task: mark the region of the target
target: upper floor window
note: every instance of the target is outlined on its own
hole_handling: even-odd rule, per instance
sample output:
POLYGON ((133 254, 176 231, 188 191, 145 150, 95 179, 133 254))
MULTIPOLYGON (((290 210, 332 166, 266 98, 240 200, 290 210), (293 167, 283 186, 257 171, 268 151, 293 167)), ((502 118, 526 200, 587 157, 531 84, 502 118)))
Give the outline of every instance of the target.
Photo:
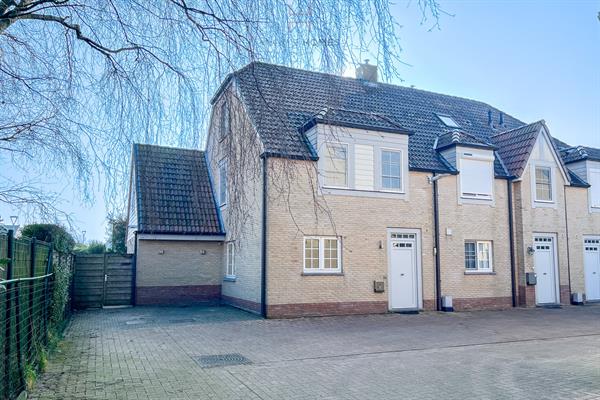
POLYGON ((304 273, 335 273, 341 271, 341 251, 340 240, 336 237, 304 237, 304 273))
POLYGON ((227 162, 224 160, 222 160, 219 165, 219 205, 222 206, 227 203, 227 162))
POLYGON ((227 101, 223 101, 221 104, 220 111, 220 137, 221 139, 225 137, 229 134, 230 128, 230 117, 229 106, 227 101))
POLYGON ((235 251, 234 242, 227 242, 226 245, 226 276, 229 277, 235 277, 235 259, 234 261, 235 251))
POLYGON ((476 271, 487 272, 492 270, 492 242, 488 241, 465 241, 465 269, 468 271, 476 271))
POLYGON ((381 155, 381 184, 383 190, 398 191, 402 191, 401 164, 401 151, 382 150, 381 155))
POLYGON ((326 146, 324 165, 325 186, 334 187, 340 187, 344 188, 348 187, 348 146, 345 144, 338 144, 328 143, 326 146))
POLYGON ((592 208, 600 208, 600 169, 589 169, 589 184, 591 185, 590 189, 590 200, 592 208))
POLYGON ((461 197, 466 198, 486 200, 491 200, 493 196, 493 184, 494 180, 493 165, 493 160, 470 158, 463 157, 460 161, 460 175, 459 175, 461 190, 461 197))
POLYGON ((552 184, 552 169, 549 167, 535 166, 535 201, 552 202, 553 200, 552 195, 553 191, 552 184))

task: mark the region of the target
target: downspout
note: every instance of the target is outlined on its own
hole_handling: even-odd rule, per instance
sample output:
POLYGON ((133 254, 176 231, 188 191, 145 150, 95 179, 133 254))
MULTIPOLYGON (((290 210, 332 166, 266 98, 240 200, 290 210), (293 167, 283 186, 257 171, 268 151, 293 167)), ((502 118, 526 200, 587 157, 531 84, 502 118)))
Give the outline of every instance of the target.
POLYGON ((138 241, 138 234, 137 229, 134 233, 134 253, 133 258, 132 291, 132 305, 134 306, 136 305, 137 297, 136 289, 137 283, 137 263, 138 241))
POLYGON ((261 315, 265 318, 267 317, 266 290, 267 281, 266 277, 267 269, 267 197, 267 177, 268 157, 264 154, 262 158, 263 162, 262 180, 263 178, 262 203, 262 235, 261 258, 261 315))
POLYGON ((433 201, 434 223, 434 242, 435 264, 435 274, 436 288, 435 292, 436 296, 436 310, 440 312, 442 308, 441 297, 441 275, 439 243, 439 216, 438 193, 438 189, 436 175, 434 171, 432 180, 433 186, 433 201))
MULTIPOLYGON (((565 219, 566 238, 567 256, 568 283, 569 289, 569 296, 571 296, 572 292, 571 283, 570 258, 569 232, 568 219, 567 196, 566 189, 567 185, 563 186, 564 197, 565 219)), ((559 275, 559 294, 560 292, 560 273, 559 275)), ((571 299, 569 298, 567 302, 571 303, 571 299)))
POLYGON ((509 236, 510 255, 511 273, 511 282, 512 306, 517 308, 517 290, 516 271, 516 267, 514 249, 515 245, 514 241, 514 237, 513 212, 513 204, 512 183, 512 179, 507 179, 507 192, 508 202, 509 236))

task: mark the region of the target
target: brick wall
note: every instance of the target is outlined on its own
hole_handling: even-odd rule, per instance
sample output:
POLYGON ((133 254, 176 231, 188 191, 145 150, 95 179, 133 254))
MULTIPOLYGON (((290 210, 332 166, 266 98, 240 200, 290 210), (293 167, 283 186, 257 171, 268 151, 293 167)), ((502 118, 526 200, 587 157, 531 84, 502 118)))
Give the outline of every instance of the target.
POLYGON ((520 181, 514 185, 515 200, 514 204, 515 210, 516 247, 519 294, 519 304, 523 306, 530 306, 535 305, 535 286, 525 286, 525 273, 530 272, 535 272, 534 265, 534 256, 527 253, 527 248, 533 245, 533 239, 534 233, 553 233, 557 235, 557 245, 559 282, 561 287, 561 303, 569 303, 568 289, 563 291, 564 287, 568 288, 569 283, 567 247, 567 238, 565 212, 565 181, 557 169, 555 174, 556 196, 555 207, 532 207, 531 176, 531 165, 528 163, 520 181))
POLYGON ((137 304, 185 304, 199 302, 213 302, 218 301, 220 294, 220 274, 222 263, 222 244, 217 242, 148 240, 139 240, 138 244, 136 280, 136 296, 137 304))
POLYGON ((600 236, 600 213, 592 213, 589 211, 588 188, 582 188, 568 187, 566 190, 569 239, 569 254, 571 278, 571 286, 573 292, 585 293, 584 256, 584 252, 583 243, 585 235, 596 236, 600 236))

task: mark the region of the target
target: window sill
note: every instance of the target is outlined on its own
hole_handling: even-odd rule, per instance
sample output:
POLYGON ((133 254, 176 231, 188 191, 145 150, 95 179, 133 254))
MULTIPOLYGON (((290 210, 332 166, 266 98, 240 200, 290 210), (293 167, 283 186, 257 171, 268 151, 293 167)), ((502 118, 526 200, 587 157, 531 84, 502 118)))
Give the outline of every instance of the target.
POLYGON ((236 276, 225 276, 223 279, 223 281, 228 282, 234 282, 238 279, 237 278, 236 276))
POLYGON ((466 271, 465 270, 464 275, 496 275, 496 272, 492 271, 466 271))
POLYGON ((344 273, 342 272, 304 272, 300 275, 303 276, 344 276, 344 273))

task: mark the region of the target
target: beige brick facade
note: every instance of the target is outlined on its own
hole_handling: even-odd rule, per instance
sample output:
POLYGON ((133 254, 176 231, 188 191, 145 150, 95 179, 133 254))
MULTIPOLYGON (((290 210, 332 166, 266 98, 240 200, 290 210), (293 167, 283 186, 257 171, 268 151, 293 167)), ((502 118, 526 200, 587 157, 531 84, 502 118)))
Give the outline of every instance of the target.
POLYGON ((567 187, 566 190, 569 249, 569 254, 571 278, 571 292, 585 293, 584 256, 583 242, 585 236, 600 236, 600 212, 590 212, 588 192, 586 188, 567 187))
POLYGON ((452 295, 456 308, 481 308, 468 299, 480 299, 483 308, 490 308, 490 303, 497 303, 492 308, 503 308, 512 306, 511 275, 507 183, 505 179, 495 179, 494 196, 493 204, 479 204, 459 203, 458 184, 458 175, 441 178, 438 182, 440 213, 440 255, 442 295, 452 295), (483 240, 492 242, 493 264, 493 273, 467 274, 465 270, 464 242, 468 240, 483 240), (449 235, 447 229, 452 230, 449 235))
POLYGON ((220 282, 221 278, 219 270, 214 267, 222 264, 222 243, 216 242, 168 240, 138 240, 136 262, 136 304, 186 304, 200 302, 218 302, 220 294, 220 282))

